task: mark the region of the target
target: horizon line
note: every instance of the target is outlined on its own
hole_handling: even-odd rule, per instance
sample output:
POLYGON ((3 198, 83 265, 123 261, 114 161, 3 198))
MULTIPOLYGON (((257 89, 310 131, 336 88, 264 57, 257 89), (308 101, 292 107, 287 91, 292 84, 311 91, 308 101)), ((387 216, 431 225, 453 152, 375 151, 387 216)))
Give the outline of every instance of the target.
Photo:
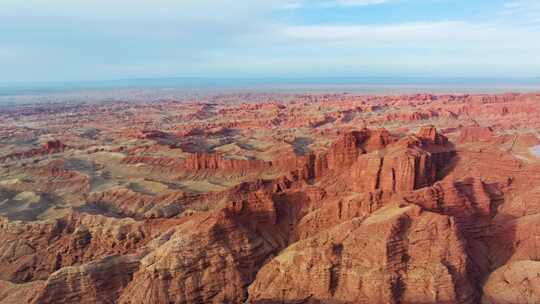
MULTIPOLYGON (((279 80, 279 81, 334 80, 347 80, 351 81, 358 80, 410 80, 447 81, 464 81, 468 80, 473 81, 540 81, 540 76, 529 76, 525 77, 511 76, 506 77, 500 76, 402 76, 339 76, 341 75, 325 76, 318 75, 314 76, 185 76, 129 77, 121 78, 99 79, 78 80, 24 81, 0 82, 0 87, 32 85, 50 85, 91 84, 116 82, 174 80, 222 81, 274 81, 279 80)), ((446 85, 452 83, 442 83, 446 85)))

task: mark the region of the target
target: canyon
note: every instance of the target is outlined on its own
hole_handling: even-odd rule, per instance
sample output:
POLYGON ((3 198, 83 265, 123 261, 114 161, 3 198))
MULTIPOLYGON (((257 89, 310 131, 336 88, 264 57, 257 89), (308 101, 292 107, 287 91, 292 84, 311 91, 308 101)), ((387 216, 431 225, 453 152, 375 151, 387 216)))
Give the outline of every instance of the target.
POLYGON ((438 303, 540 303, 540 93, 474 94, 423 94, 376 96, 348 94, 230 93, 210 95, 195 100, 187 98, 127 102, 123 101, 61 102, 0 106, 0 303, 243 303, 255 304, 438 303))

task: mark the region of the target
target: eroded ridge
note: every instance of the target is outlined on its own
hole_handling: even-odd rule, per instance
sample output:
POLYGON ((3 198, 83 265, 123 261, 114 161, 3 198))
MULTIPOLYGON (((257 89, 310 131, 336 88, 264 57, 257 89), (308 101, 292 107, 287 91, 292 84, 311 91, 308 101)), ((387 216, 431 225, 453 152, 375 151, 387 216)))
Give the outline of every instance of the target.
POLYGON ((212 96, 196 101, 187 99, 138 102, 105 102, 36 104, 0 108, 0 303, 487 303, 540 303, 538 280, 540 272, 540 158, 535 152, 540 143, 540 94, 355 96, 350 94, 233 94, 212 96))

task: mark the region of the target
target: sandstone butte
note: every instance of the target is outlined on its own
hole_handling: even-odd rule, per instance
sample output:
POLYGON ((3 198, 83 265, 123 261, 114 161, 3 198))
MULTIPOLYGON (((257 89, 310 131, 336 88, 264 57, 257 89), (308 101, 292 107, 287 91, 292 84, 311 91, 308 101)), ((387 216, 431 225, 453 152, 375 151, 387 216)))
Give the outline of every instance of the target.
POLYGON ((540 157, 530 151, 540 143, 540 94, 356 96, 348 94, 239 94, 211 96, 201 103, 184 99, 143 103, 68 103, 0 108, 0 303, 245 303, 256 304, 329 303, 478 303, 487 304, 540 303, 540 157))

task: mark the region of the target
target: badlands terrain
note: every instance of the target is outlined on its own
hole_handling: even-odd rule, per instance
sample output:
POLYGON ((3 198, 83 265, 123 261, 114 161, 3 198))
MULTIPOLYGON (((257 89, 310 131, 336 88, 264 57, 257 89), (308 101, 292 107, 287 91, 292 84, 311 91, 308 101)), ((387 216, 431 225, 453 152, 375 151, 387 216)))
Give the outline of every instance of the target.
POLYGON ((540 94, 355 96, 350 94, 245 94, 215 95, 197 100, 188 98, 142 102, 64 102, 0 106, 0 303, 249 303, 253 304, 302 303, 540 303, 540 94))

